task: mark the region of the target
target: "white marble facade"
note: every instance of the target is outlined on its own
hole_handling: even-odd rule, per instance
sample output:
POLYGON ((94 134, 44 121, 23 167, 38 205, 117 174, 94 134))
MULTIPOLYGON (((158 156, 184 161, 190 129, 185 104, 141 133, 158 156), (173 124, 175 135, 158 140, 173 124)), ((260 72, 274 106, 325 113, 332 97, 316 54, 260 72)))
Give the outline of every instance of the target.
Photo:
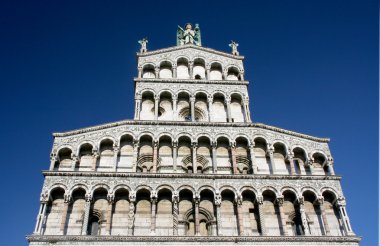
POLYGON ((41 203, 34 232, 27 237, 31 245, 133 245, 151 245, 159 243, 163 245, 228 245, 232 244, 253 245, 358 245, 360 238, 354 235, 346 209, 345 199, 340 183, 341 177, 334 174, 333 161, 328 145, 329 139, 314 137, 258 123, 252 123, 249 107, 248 82, 244 77, 243 56, 239 55, 235 41, 230 45, 233 49, 231 54, 202 47, 193 43, 191 38, 174 47, 152 51, 146 50, 147 39, 139 41, 142 46, 138 55, 138 75, 135 79, 135 119, 122 121, 61 133, 55 133, 49 170, 43 172, 45 178, 41 195, 41 203))

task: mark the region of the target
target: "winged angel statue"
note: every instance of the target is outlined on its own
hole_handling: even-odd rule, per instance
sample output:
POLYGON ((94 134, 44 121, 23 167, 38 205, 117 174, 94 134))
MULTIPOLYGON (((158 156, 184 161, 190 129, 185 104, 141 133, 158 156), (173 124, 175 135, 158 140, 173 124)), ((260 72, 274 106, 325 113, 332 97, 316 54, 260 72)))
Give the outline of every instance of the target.
POLYGON ((201 34, 200 29, 198 24, 196 24, 194 30, 192 29, 192 25, 191 23, 187 23, 185 26, 185 31, 182 27, 178 26, 177 31, 177 46, 187 44, 194 44, 200 46, 201 46, 201 34))

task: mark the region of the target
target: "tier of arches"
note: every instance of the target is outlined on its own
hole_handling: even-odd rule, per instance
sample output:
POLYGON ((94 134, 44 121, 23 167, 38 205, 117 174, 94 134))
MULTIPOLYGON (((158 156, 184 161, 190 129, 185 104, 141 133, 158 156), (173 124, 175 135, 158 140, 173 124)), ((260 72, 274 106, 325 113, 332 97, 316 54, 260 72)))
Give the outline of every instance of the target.
POLYGON ((135 115, 135 120, 151 120, 174 121, 186 121, 209 122, 251 122, 248 101, 239 93, 231 93, 229 96, 221 92, 216 92, 211 95, 202 91, 192 94, 186 91, 182 91, 177 94, 175 94, 169 91, 162 91, 157 94, 149 90, 142 91, 140 96, 136 96, 135 115))
POLYGON ((151 133, 142 134, 136 139, 131 134, 124 134, 117 141, 112 138, 104 138, 96 145, 90 142, 80 144, 75 153, 70 146, 60 148, 57 152, 52 155, 50 170, 69 171, 97 171, 171 173, 234 174, 268 174, 291 175, 335 175, 332 164, 332 159, 327 157, 323 152, 317 151, 308 153, 300 146, 287 147, 283 142, 268 143, 263 137, 255 137, 252 141, 244 136, 238 136, 232 140, 226 136, 220 135, 213 139, 204 134, 195 139, 191 136, 184 134, 174 138, 168 134, 163 134, 156 140, 151 133))
POLYGON ((147 63, 143 65, 138 68, 138 78, 153 78, 168 79, 172 78, 183 79, 215 80, 221 80, 244 81, 244 72, 240 69, 234 65, 230 65, 226 67, 223 66, 221 62, 215 61, 208 63, 202 58, 196 58, 191 61, 185 57, 180 57, 174 62, 167 60, 160 62, 158 66, 152 63, 147 63))
POLYGON ((55 187, 50 191, 48 202, 41 204, 40 224, 36 226, 36 232, 45 235, 118 235, 141 236, 146 235, 169 236, 272 236, 301 236, 305 235, 324 236, 344 236, 352 233, 344 202, 336 196, 334 192, 328 189, 323 190, 319 196, 313 190, 305 189, 300 195, 291 188, 286 188, 279 192, 269 187, 257 192, 254 188, 245 187, 238 191, 231 187, 223 187, 217 191, 212 187, 203 187, 196 191, 190 186, 182 186, 176 191, 169 185, 162 185, 156 191, 147 186, 141 186, 134 192, 124 185, 110 191, 107 185, 98 185, 90 192, 84 187, 78 186, 70 191, 66 190, 62 187, 55 187))

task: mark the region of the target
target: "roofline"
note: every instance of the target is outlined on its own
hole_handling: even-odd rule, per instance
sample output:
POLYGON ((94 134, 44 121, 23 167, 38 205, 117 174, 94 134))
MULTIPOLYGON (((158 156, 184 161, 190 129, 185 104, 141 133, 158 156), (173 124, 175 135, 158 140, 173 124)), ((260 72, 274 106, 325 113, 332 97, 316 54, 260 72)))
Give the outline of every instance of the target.
POLYGON ((64 132, 59 132, 51 134, 55 137, 64 137, 84 133, 99 130, 105 129, 118 126, 127 125, 167 125, 190 126, 199 126, 222 127, 254 127, 269 130, 302 138, 318 142, 325 143, 329 143, 331 139, 327 138, 321 138, 308 135, 272 126, 261 123, 237 123, 209 122, 191 122, 169 121, 162 122, 164 121, 132 120, 124 120, 120 121, 98 125, 64 132))
POLYGON ((143 53, 137 52, 137 56, 140 57, 144 57, 148 56, 162 53, 167 52, 179 50, 186 48, 194 48, 200 50, 205 51, 235 59, 244 60, 244 56, 240 56, 233 55, 229 53, 224 52, 215 50, 215 49, 199 46, 192 44, 187 44, 179 46, 174 46, 166 48, 150 51, 145 52, 143 53))
POLYGON ((244 80, 245 81, 237 80, 219 80, 193 79, 188 79, 168 78, 139 78, 135 77, 134 80, 136 82, 156 82, 161 83, 159 82, 167 83, 165 82, 176 83, 182 83, 201 84, 217 84, 236 85, 248 85, 250 81, 244 80))

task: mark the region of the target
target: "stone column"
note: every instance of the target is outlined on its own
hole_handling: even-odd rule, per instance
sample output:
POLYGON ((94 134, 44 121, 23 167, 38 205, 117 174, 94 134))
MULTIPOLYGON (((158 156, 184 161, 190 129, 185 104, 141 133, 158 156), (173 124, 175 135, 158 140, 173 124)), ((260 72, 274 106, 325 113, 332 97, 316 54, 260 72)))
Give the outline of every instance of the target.
POLYGON ((38 234, 42 235, 43 233, 42 229, 45 225, 45 216, 47 207, 48 199, 48 195, 47 193, 43 193, 42 195, 41 193, 40 206, 39 211, 37 216, 36 223, 34 231, 34 234, 38 234))
POLYGON ((308 165, 310 171, 310 175, 313 175, 313 165, 314 161, 313 158, 309 158, 311 159, 308 159, 306 164, 308 165))
POLYGON ((208 108, 209 112, 208 113, 208 119, 210 123, 212 119, 212 106, 213 98, 212 96, 208 96, 207 100, 208 104, 208 108))
POLYGON ((179 196, 177 192, 174 192, 173 196, 172 194, 173 213, 173 236, 178 236, 178 224, 179 204, 179 196))
POLYGON ((107 197, 108 205, 106 215, 106 233, 107 235, 111 235, 112 216, 112 213, 114 201, 114 195, 112 194, 108 194, 107 197))
POLYGON ((198 143, 194 142, 192 144, 192 161, 193 169, 193 173, 197 173, 197 144, 198 143))
POLYGON ((246 118, 247 122, 251 122, 251 118, 249 106, 249 101, 248 99, 244 99, 244 105, 246 116, 246 118))
POLYGON ((251 166, 253 174, 257 174, 257 165, 256 161, 254 148, 255 144, 254 142, 249 145, 250 156, 251 162, 251 166))
POLYGON ((83 218, 82 233, 80 234, 84 235, 87 235, 88 231, 87 233, 88 224, 89 220, 90 212, 92 197, 90 194, 86 194, 85 197, 86 202, 85 205, 84 217, 83 218))
POLYGON ((266 229, 264 213, 263 208, 263 198, 262 196, 258 196, 257 199, 258 208, 259 212, 259 219, 261 232, 262 236, 266 236, 267 235, 267 231, 266 229))
POLYGON ((50 171, 54 170, 55 163, 58 161, 58 156, 56 155, 57 154, 52 152, 50 156, 50 165, 49 169, 50 171))
POLYGON ((206 79, 209 80, 210 80, 210 65, 206 65, 206 79))
POLYGON ((152 171, 153 173, 157 173, 157 167, 158 151, 158 141, 153 141, 153 162, 152 171))
POLYGON ((287 159, 289 163, 291 170, 291 175, 296 175, 295 168, 295 166, 293 158, 293 154, 291 154, 291 150, 289 148, 289 152, 287 156, 287 159))
POLYGON ((280 227, 282 230, 282 235, 287 236, 288 236, 288 234, 286 226, 286 221, 284 213, 283 205, 284 199, 285 198, 281 196, 276 199, 276 202, 278 206, 280 215, 280 227))
POLYGON ((154 120, 158 120, 158 116, 159 104, 160 97, 161 96, 157 95, 153 98, 155 99, 155 103, 154 110, 155 108, 154 120))
POLYGON ((335 175, 335 172, 333 166, 333 160, 331 157, 327 160, 327 164, 326 164, 328 168, 328 171, 330 175, 335 175))
POLYGON ((227 120, 228 118, 227 122, 232 122, 231 113, 230 105, 231 101, 231 99, 232 98, 228 97, 225 99, 227 110, 227 120))
POLYGON ((173 144, 173 171, 176 172, 177 170, 177 156, 178 152, 177 147, 178 149, 178 143, 177 141, 173 141, 172 146, 173 144))
POLYGON ((232 161, 232 166, 233 174, 238 174, 237 164, 236 157, 236 143, 232 142, 230 142, 231 157, 232 161))
POLYGON ((100 155, 97 149, 93 149, 93 160, 92 167, 92 171, 96 171, 97 163, 98 159, 100 156, 100 155))
POLYGON ((117 170, 118 157, 120 152, 120 150, 119 146, 115 145, 113 146, 114 154, 114 162, 113 171, 116 172, 117 170))
POLYGON ((142 78, 142 74, 143 68, 139 66, 138 69, 138 77, 139 79, 142 78))
POLYGON ((134 140, 133 143, 133 153, 132 168, 132 172, 136 172, 138 157, 139 142, 138 140, 134 140))
POLYGON ((241 69, 240 74, 241 81, 244 81, 244 70, 242 70, 241 69))
POLYGON ((239 236, 243 236, 245 235, 244 230, 244 219, 242 215, 242 197, 240 196, 238 196, 235 200, 237 212, 237 217, 239 233, 239 236))
POLYGON ((62 214, 60 226, 60 235, 64 235, 66 224, 67 218, 68 208, 71 202, 71 196, 65 194, 64 197, 64 204, 62 214))
POLYGON ((190 104, 191 112, 191 121, 194 122, 195 122, 195 96, 191 96, 190 98, 190 102, 191 106, 190 104))
POLYGON ((216 174, 217 172, 217 152, 216 154, 217 148, 217 144, 216 142, 212 142, 211 144, 212 152, 212 161, 213 173, 216 174))
POLYGON ((173 72, 173 78, 177 78, 177 64, 173 64, 172 66, 173 72))
POLYGON ((302 224, 304 228, 305 235, 311 235, 311 232, 308 223, 305 210, 304 207, 304 197, 301 197, 298 199, 299 203, 299 207, 302 223, 302 224))
POLYGON ((156 231, 156 210, 157 198, 157 194, 154 192, 152 192, 151 197, 151 235, 155 235, 156 231))
POLYGON ((141 108, 140 110, 141 105, 141 101, 142 99, 141 95, 137 94, 136 93, 135 100, 135 114, 134 119, 136 120, 140 120, 140 114, 141 108))
POLYGON ((128 222, 128 236, 133 236, 134 223, 135 217, 135 209, 136 195, 135 191, 131 191, 131 192, 129 195, 129 205, 128 222))
POLYGON ((354 234, 351 227, 349 218, 346 211, 346 203, 345 198, 341 197, 337 200, 336 204, 338 208, 340 217, 342 220, 342 222, 345 233, 347 236, 354 235, 354 234))
MULTIPOLYGON (((73 153, 71 154, 72 164, 72 168, 71 166, 72 171, 75 171, 76 165, 78 162, 78 157, 73 153)), ((96 166, 96 163, 95 164, 96 166)))
POLYGON ((177 99, 178 99, 176 95, 173 95, 172 99, 173 101, 173 119, 174 121, 177 120, 177 99))
POLYGON ((200 236, 199 215, 199 207, 200 199, 199 195, 196 195, 194 198, 194 206, 195 210, 194 208, 195 213, 194 217, 195 221, 195 234, 196 236, 200 236))
POLYGON ((270 164, 272 168, 272 174, 276 174, 276 169, 273 156, 274 153, 274 149, 272 145, 268 144, 267 145, 267 153, 266 153, 270 160, 270 164))
POLYGON ((323 205, 324 201, 324 197, 318 197, 317 200, 317 202, 319 206, 320 213, 322 218, 324 233, 324 235, 329 236, 331 234, 330 231, 327 218, 326 215, 325 210, 323 205))
POLYGON ((190 79, 193 79, 193 66, 194 62, 193 61, 189 61, 189 73, 190 79))
POLYGON ((222 200, 221 196, 218 192, 215 197, 216 214, 217 224, 217 234, 218 236, 222 236, 221 223, 221 216, 220 212, 222 200))
POLYGON ((159 67, 155 67, 155 78, 160 78, 159 74, 160 70, 160 68, 159 67))

